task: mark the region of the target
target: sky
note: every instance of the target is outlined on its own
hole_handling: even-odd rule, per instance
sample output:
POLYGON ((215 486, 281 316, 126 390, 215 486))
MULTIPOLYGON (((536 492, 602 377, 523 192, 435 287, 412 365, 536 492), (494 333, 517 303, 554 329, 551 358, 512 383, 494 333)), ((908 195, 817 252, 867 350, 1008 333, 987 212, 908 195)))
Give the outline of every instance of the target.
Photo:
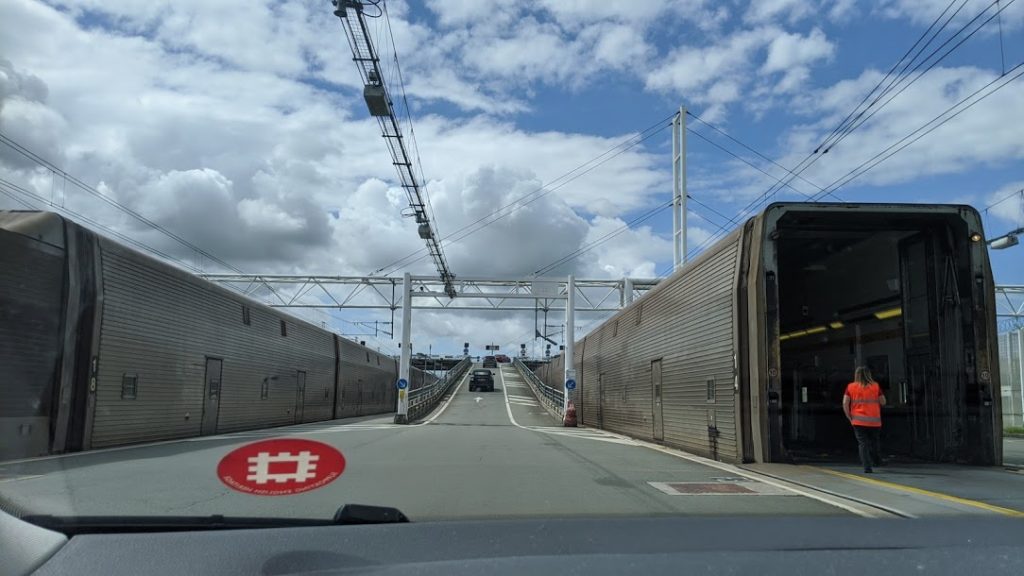
MULTIPOLYGON (((1012 79, 1024 57, 1024 2, 975 0, 878 0, 644 1, 546 0, 524 3, 471 0, 390 1, 385 17, 367 19, 390 88, 416 147, 436 227, 443 238, 511 203, 508 215, 444 249, 452 271, 463 276, 522 278, 611 233, 619 233, 546 273, 584 278, 658 277, 671 269, 671 212, 663 209, 672 193, 670 117, 684 104, 688 111, 687 168, 689 243, 695 253, 771 200, 804 200, 884 152, 983 87, 1006 85, 834 191, 844 201, 967 203, 982 211, 987 235, 994 238, 1024 224, 1024 82, 1012 79), (890 93, 875 111, 787 186, 766 194, 788 169, 801 165, 943 13, 948 24, 922 55, 939 54, 890 93), (623 225, 654 211, 653 215, 622 231, 623 225)), ((59 175, 0 143, 0 177, 21 189, 0 195, 0 208, 64 209, 119 238, 206 272, 226 271, 223 262, 247 273, 366 275, 423 248, 376 121, 368 113, 343 29, 328 0, 150 0, 0 1, 0 133, 64 172, 59 175), (64 173, 202 250, 196 251, 76 185, 64 173)), ((467 340, 475 353, 492 341, 504 350, 538 349, 531 312, 414 312, 413 350, 455 354, 467 340)), ((396 352, 396 341, 354 322, 391 321, 388 311, 343 310, 305 314, 384 351, 396 352)), ((997 284, 1024 284, 1024 246, 991 253, 997 284)), ((420 259, 394 273, 432 274, 430 259, 420 259)), ((577 337, 606 317, 580 314, 577 337)))

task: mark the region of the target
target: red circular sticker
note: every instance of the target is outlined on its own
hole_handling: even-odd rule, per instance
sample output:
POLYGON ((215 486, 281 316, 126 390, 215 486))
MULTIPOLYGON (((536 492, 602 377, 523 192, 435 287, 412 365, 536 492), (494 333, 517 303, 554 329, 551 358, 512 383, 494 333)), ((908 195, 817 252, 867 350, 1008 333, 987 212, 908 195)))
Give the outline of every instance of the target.
POLYGON ((297 494, 323 487, 338 478, 344 471, 347 462, 339 450, 325 443, 303 439, 273 439, 253 443, 237 448, 222 458, 217 467, 217 475, 223 483, 238 491, 254 495, 273 496, 297 494))

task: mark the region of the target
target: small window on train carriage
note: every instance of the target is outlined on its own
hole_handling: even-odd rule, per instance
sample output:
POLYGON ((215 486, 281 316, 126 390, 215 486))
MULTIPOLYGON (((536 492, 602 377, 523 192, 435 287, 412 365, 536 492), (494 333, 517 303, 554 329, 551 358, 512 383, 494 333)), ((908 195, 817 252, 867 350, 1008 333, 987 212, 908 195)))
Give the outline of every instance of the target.
POLYGON ((137 396, 137 381, 138 379, 137 374, 124 373, 122 379, 121 399, 126 400, 134 400, 137 396))
POLYGON ((370 357, 369 352, 366 352, 366 359, 367 363, 370 363, 370 357))
POLYGON ((715 402, 716 398, 716 388, 714 379, 708 379, 707 382, 707 402, 711 403, 715 402))
POLYGON ((269 395, 269 378, 264 378, 261 388, 261 394, 260 396, 261 400, 267 400, 269 395))
POLYGON ((612 336, 615 337, 617 336, 619 324, 618 320, 616 320, 613 325, 613 332, 612 336))
POLYGON ((635 324, 638 326, 640 325, 642 321, 643 305, 644 304, 640 303, 637 308, 636 320, 635 324))
POLYGON ((242 320, 244 325, 251 325, 251 314, 249 306, 242 305, 242 320))
POLYGON ((280 324, 280 332, 282 337, 286 337, 287 335, 287 326, 285 321, 281 319, 280 324))
POLYGON ((380 366, 381 364, 381 360, 380 355, 377 355, 377 365, 380 366))

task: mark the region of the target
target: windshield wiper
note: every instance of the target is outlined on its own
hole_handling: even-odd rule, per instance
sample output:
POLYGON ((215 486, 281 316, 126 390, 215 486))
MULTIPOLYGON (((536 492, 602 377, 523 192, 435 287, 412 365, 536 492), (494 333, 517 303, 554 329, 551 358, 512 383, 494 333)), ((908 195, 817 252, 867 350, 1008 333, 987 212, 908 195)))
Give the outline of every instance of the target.
POLYGON ((346 504, 339 509, 332 519, 260 517, 233 517, 220 515, 200 516, 71 516, 33 515, 23 516, 21 520, 68 535, 103 533, 189 531, 322 526, 400 523, 406 523, 410 520, 397 508, 355 504, 346 504))

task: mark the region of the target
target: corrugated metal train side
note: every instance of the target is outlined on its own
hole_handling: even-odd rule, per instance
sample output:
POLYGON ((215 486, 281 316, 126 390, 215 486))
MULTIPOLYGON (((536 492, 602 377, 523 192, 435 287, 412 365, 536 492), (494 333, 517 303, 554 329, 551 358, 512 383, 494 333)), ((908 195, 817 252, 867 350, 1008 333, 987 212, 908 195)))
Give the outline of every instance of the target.
MULTIPOLYGON (((574 365, 577 375, 577 399, 582 424, 662 443, 719 460, 737 462, 742 459, 738 394, 739 290, 741 263, 747 256, 745 238, 750 228, 743 225, 576 343, 574 365)), ((562 387, 564 359, 561 355, 540 370, 540 377, 551 386, 562 387)))
MULTIPOLYGON (((5 289, 6 309, 35 316, 29 319, 7 318, 0 325, 0 358, 31 358, 14 344, 31 345, 37 361, 3 386, 7 394, 35 392, 44 399, 41 410, 27 411, 11 424, 32 424, 22 449, 3 457, 22 457, 318 421, 394 411, 396 400, 396 360, 92 233, 56 215, 26 212, 6 212, 0 220, 0 254, 13 265, 3 276, 21 287, 32 287, 36 296, 27 299, 5 289), (18 254, 30 255, 38 267, 18 260, 18 254), (38 329, 32 339, 22 338, 27 328, 38 329)), ((416 374, 413 380, 429 384, 433 375, 416 374)))

